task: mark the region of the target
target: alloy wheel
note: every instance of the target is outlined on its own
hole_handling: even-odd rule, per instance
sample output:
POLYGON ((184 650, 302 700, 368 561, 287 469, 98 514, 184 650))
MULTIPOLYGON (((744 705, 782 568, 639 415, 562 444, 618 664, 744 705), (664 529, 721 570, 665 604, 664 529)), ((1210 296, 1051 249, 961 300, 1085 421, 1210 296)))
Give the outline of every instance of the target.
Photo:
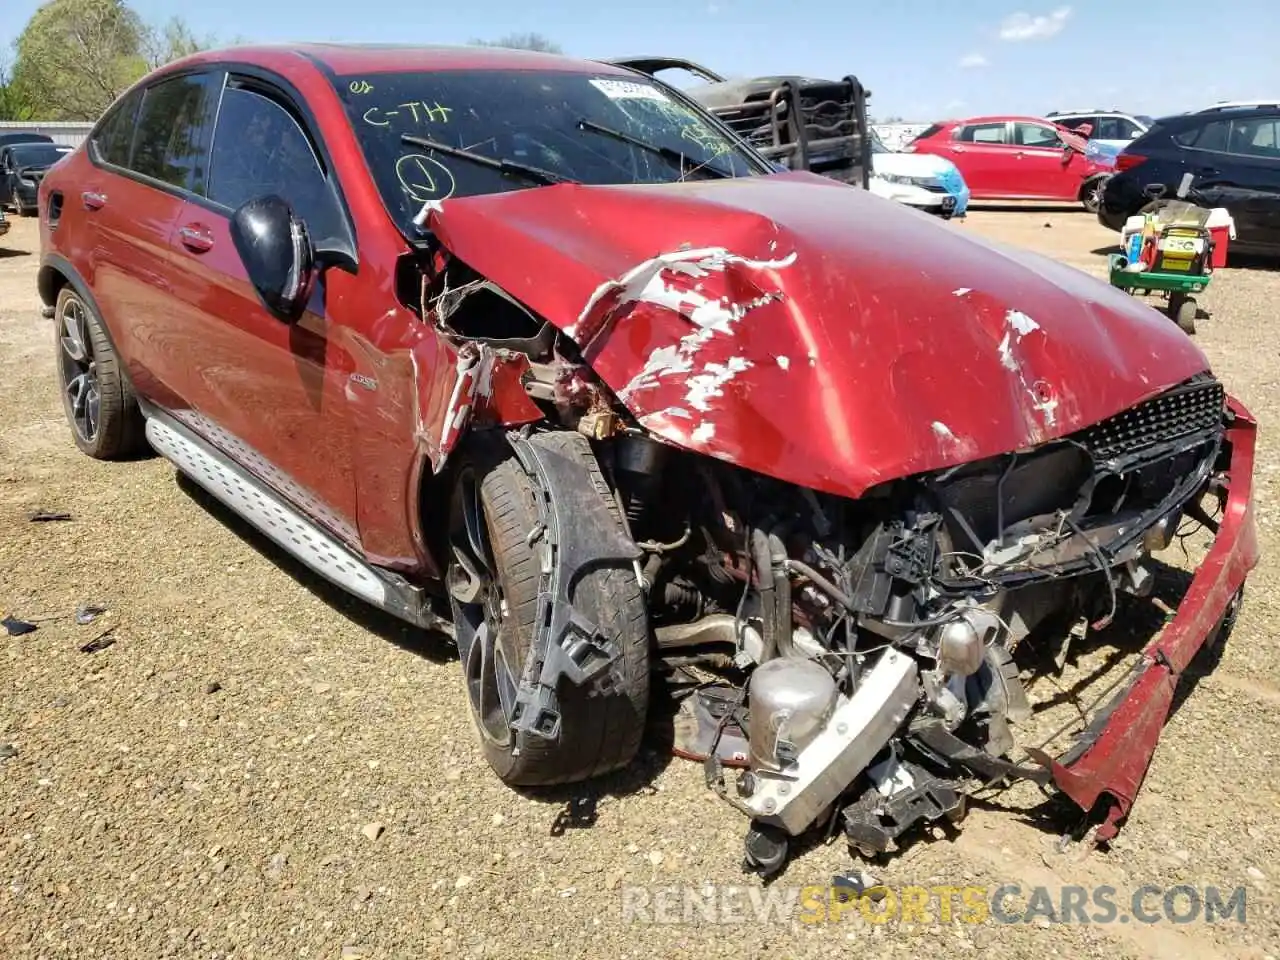
POLYGON ((496 745, 509 748, 512 738, 510 723, 515 702, 521 660, 514 634, 516 629, 499 579, 486 528, 479 482, 469 467, 459 479, 450 518, 450 540, 453 556, 447 581, 454 614, 456 639, 470 705, 482 735, 496 745))
POLYGON ((86 309, 78 299, 70 298, 65 301, 59 321, 61 327, 60 346, 60 362, 63 388, 66 395, 73 427, 83 442, 91 443, 96 439, 100 426, 101 390, 86 309))

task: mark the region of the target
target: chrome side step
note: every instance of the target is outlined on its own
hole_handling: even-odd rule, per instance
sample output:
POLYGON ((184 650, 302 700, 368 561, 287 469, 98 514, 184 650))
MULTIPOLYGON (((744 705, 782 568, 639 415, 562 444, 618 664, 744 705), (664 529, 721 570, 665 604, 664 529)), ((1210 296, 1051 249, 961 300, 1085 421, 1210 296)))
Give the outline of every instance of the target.
POLYGON ((171 417, 148 405, 145 433, 150 445, 177 469, 307 567, 358 598, 416 626, 439 629, 445 626, 434 613, 425 592, 391 572, 376 568, 296 510, 278 494, 171 417))

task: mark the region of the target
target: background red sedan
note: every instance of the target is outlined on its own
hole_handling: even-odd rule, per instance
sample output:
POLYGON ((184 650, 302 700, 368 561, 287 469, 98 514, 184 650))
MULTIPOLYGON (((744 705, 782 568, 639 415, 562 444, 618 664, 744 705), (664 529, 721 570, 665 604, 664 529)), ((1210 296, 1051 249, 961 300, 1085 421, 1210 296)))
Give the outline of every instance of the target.
POLYGON ((1019 116, 989 116, 935 123, 904 148, 905 152, 928 153, 949 159, 959 168, 975 199, 1030 199, 1083 202, 1088 209, 1096 210, 1097 193, 1108 172, 1086 157, 1086 139, 1045 119, 1019 116))

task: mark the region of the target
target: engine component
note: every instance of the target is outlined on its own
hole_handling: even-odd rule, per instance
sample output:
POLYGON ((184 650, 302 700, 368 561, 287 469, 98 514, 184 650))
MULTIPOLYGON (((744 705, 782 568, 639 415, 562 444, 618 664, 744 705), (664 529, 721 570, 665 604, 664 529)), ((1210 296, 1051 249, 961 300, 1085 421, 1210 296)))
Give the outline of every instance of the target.
POLYGON ((779 771, 788 768, 821 731, 836 705, 837 688, 830 674, 819 664, 811 660, 794 658, 776 658, 758 666, 748 683, 749 699, 748 738, 751 745, 751 760, 753 769, 779 771))
POLYGON ((749 745, 742 727, 739 690, 727 684, 714 684, 696 690, 682 700, 673 722, 673 754, 691 760, 704 761, 714 754, 721 765, 744 768, 749 762, 749 745))
POLYGON ((920 675, 925 697, 929 704, 943 719, 948 730, 954 730, 964 721, 968 710, 967 696, 963 677, 957 676, 947 677, 939 671, 930 671, 920 675))
MULTIPOLYGON (((891 649, 884 652, 874 668, 866 674, 852 698, 841 698, 821 732, 798 752, 794 765, 781 773, 772 773, 762 767, 757 769, 755 789, 744 802, 758 820, 783 827, 791 835, 799 835, 837 799, 897 733, 917 699, 917 663, 907 654, 891 649)), ((753 694, 749 731, 753 754, 758 750, 756 708, 753 694)), ((752 691, 763 670, 761 666, 751 678, 752 691)))
POLYGON ((999 621, 990 613, 977 608, 971 608, 963 612, 956 618, 937 628, 938 660, 940 668, 947 674, 956 674, 967 677, 976 672, 983 661, 985 648, 994 633, 999 630, 999 621))
POLYGON ((836 706, 836 682, 823 667, 811 660, 780 657, 761 664, 751 676, 748 692, 751 708, 748 720, 748 739, 751 745, 751 767, 768 771, 782 771, 791 765, 822 729, 836 706))
POLYGON ((668 451, 666 446, 644 436, 629 434, 618 438, 615 447, 615 468, 628 477, 623 485, 630 493, 626 506, 627 521, 634 526, 642 522, 656 492, 661 474, 661 467, 668 451))
POLYGON ((787 835, 774 826, 753 821, 744 842, 744 869, 758 874, 766 878, 772 876, 782 869, 787 860, 789 844, 787 835))

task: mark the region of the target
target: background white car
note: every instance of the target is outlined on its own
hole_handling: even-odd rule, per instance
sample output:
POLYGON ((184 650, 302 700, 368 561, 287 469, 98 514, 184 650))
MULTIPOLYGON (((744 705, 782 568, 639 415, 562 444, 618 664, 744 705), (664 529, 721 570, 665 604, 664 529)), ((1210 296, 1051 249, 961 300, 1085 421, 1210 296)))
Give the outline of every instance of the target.
POLYGON ((963 216, 969 203, 970 191, 957 167, 948 159, 928 154, 901 153, 890 150, 873 134, 872 147, 872 172, 868 189, 873 193, 949 219, 954 216, 963 216))

